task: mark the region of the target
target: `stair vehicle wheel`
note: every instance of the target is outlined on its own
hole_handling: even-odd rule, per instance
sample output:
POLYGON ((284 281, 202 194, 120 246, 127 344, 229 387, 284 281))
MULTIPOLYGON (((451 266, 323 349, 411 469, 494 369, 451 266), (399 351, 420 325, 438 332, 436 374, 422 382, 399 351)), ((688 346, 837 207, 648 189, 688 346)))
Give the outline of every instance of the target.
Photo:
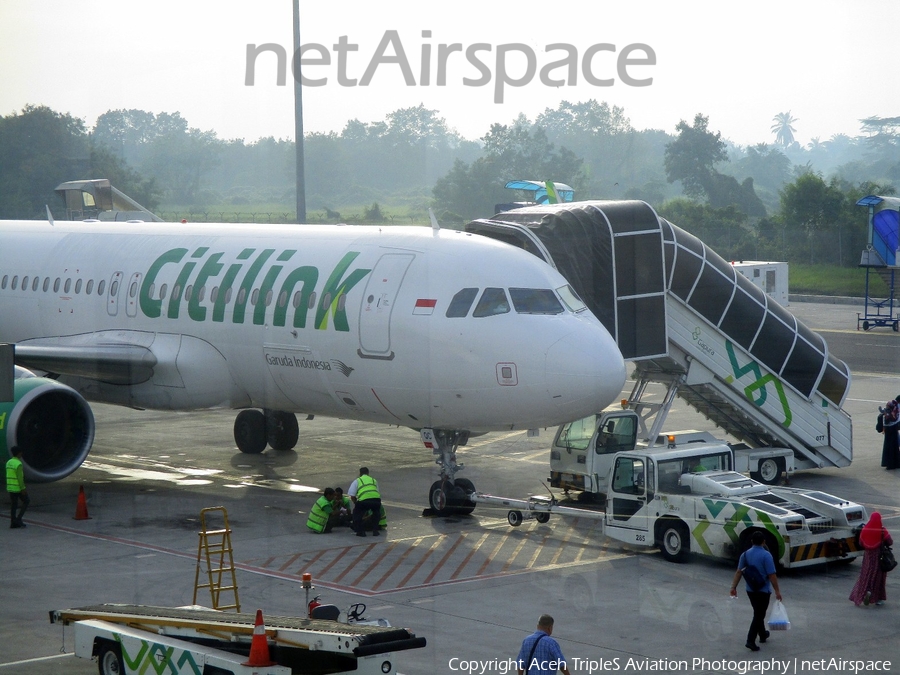
POLYGON ((898 332, 898 329, 900 329, 900 322, 896 321, 894 321, 892 325, 892 329, 894 332, 898 332))
POLYGON ((862 325, 863 331, 868 331, 870 327, 870 325, 868 321, 863 321, 862 325))
POLYGON ((751 478, 767 485, 775 485, 779 483, 784 467, 783 458, 767 458, 759 462, 757 471, 751 473, 751 478))
POLYGON ((516 527, 520 526, 524 520, 522 512, 517 510, 509 510, 507 518, 508 522, 511 526, 516 527))
POLYGON ((249 454, 258 454, 264 451, 267 444, 266 427, 266 418, 261 410, 243 410, 237 415, 234 425, 234 437, 238 448, 241 452, 249 454))
POLYGON ((690 550, 689 533, 686 525, 682 521, 673 521, 662 524, 659 540, 659 548, 664 558, 670 562, 683 563, 687 561, 690 550))
POLYGON ((98 660, 98 668, 100 675, 124 675, 125 673, 119 646, 109 642, 105 642, 99 651, 98 660))

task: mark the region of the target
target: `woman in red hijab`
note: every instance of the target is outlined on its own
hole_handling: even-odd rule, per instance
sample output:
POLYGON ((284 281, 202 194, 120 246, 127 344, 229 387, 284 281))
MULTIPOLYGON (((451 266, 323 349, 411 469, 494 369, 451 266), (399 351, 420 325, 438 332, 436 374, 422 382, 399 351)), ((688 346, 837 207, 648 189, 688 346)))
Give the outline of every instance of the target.
POLYGON ((860 533, 859 540, 865 552, 859 577, 852 591, 849 599, 857 605, 874 603, 878 605, 883 605, 886 599, 886 573, 881 569, 879 559, 882 542, 892 546, 893 541, 887 530, 883 527, 881 514, 873 511, 869 520, 860 533))

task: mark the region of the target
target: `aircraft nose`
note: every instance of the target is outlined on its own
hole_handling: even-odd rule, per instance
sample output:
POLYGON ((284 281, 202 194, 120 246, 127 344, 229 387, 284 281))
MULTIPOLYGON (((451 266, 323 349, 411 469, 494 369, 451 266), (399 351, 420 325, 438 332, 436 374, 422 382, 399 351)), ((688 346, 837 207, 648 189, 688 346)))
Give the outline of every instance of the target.
POLYGON ((602 325, 586 322, 579 330, 571 332, 554 343, 546 352, 546 377, 550 399, 562 412, 571 413, 570 419, 574 420, 600 410, 619 399, 626 377, 624 360, 615 342, 602 325))

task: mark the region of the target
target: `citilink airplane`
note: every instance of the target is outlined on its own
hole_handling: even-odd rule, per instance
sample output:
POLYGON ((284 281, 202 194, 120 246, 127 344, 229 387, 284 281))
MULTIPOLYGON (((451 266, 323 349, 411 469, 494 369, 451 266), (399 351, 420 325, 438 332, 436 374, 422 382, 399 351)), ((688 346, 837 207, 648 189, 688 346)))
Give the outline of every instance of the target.
POLYGON ((554 426, 585 416, 616 400, 626 379, 623 359, 613 339, 557 271, 538 258, 516 247, 477 235, 433 227, 408 227, 41 221, 0 221, 0 341, 15 344, 15 403, 0 404, 0 444, 21 446, 30 480, 55 481, 72 473, 86 458, 94 438, 94 417, 86 400, 159 410, 240 409, 233 428, 237 448, 247 453, 294 448, 298 440, 297 413, 385 423, 415 428, 438 458, 441 476, 428 493, 430 505, 439 511, 464 504, 464 493, 475 489, 470 481, 457 477, 456 449, 473 433, 554 426))

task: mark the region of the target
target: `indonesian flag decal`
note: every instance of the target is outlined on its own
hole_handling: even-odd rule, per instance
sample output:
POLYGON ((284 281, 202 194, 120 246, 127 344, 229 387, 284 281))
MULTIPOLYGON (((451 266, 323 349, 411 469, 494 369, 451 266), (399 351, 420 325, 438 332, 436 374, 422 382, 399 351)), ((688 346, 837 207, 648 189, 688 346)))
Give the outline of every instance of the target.
POLYGON ((415 315, 432 315, 434 311, 437 301, 436 299, 423 299, 421 298, 416 300, 416 302, 413 313, 415 315))

